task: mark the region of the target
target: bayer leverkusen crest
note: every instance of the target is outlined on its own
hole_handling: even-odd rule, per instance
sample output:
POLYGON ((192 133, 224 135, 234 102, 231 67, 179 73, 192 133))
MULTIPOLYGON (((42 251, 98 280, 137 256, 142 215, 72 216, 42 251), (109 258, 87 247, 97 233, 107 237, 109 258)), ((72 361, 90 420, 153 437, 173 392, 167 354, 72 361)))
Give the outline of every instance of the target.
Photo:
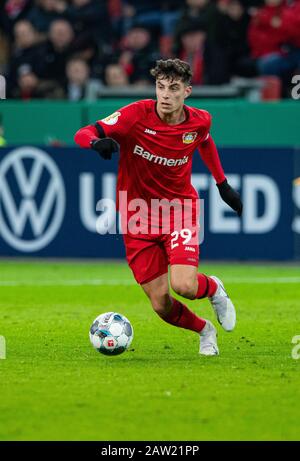
POLYGON ((185 144, 189 144, 194 142, 197 136, 197 132, 190 132, 188 133, 184 133, 182 137, 183 143, 185 144))

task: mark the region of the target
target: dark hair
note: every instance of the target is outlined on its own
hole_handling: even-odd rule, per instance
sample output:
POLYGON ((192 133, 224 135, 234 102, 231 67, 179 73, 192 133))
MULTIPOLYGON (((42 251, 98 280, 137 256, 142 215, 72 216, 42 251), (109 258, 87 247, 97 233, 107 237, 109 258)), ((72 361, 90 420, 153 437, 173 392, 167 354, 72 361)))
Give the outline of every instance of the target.
POLYGON ((158 60, 156 62, 156 66, 150 70, 150 73, 156 80, 159 79, 165 78, 169 80, 176 80, 180 79, 185 85, 191 85, 192 73, 189 63, 185 62, 177 58, 176 59, 158 60))

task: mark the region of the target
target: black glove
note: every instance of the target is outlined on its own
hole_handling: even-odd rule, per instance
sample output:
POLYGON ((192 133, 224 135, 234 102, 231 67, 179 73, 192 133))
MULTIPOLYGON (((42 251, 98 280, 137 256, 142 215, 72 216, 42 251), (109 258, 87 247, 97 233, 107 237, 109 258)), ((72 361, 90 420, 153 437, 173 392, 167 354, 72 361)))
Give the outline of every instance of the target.
POLYGON ((91 148, 99 153, 101 157, 107 160, 112 158, 112 153, 117 152, 119 152, 119 145, 114 139, 110 138, 104 138, 102 139, 98 139, 91 141, 91 148))
POLYGON ((243 206, 242 202, 240 198, 240 193, 236 192, 228 183, 226 178, 222 183, 218 184, 217 185, 220 195, 224 202, 225 202, 235 211, 236 211, 239 217, 242 215, 243 206))

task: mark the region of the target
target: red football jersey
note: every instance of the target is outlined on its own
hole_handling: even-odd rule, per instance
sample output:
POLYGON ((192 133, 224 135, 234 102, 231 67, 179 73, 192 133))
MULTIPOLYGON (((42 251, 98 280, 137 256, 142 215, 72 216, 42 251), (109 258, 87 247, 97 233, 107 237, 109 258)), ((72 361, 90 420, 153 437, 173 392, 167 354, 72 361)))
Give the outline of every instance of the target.
MULTIPOLYGON (((164 199, 169 202, 176 201, 187 207, 179 211, 186 216, 193 215, 193 222, 198 222, 197 213, 198 194, 191 183, 192 156, 196 148, 201 144, 201 156, 217 183, 222 182, 225 178, 216 147, 209 133, 211 122, 211 116, 207 111, 184 106, 186 117, 182 123, 175 125, 170 125, 161 120, 156 111, 156 100, 142 100, 123 107, 116 112, 105 118, 96 122, 95 126, 90 125, 79 130, 75 136, 75 140, 81 147, 88 148, 93 139, 108 137, 115 139, 120 145, 120 155, 117 188, 117 204, 125 221, 128 222, 138 209, 140 199, 149 206, 147 210, 141 213, 143 222, 147 213, 147 223, 155 223, 154 227, 161 227, 160 210, 154 209, 153 200, 160 201, 164 199)), ((174 210, 169 207, 170 212, 175 214, 174 210)), ((147 229, 143 233, 148 233, 147 229)))
POLYGON ((156 111, 156 102, 152 100, 143 100, 128 105, 111 115, 97 122, 103 129, 106 136, 115 139, 120 145, 120 155, 118 179, 118 191, 128 191, 128 201, 138 197, 147 201, 153 198, 165 198, 169 200, 176 198, 182 199, 187 198, 197 198, 198 194, 191 184, 192 155, 199 144, 207 138, 211 123, 211 115, 206 111, 185 106, 186 118, 182 123, 175 125, 169 125, 161 120, 156 111))

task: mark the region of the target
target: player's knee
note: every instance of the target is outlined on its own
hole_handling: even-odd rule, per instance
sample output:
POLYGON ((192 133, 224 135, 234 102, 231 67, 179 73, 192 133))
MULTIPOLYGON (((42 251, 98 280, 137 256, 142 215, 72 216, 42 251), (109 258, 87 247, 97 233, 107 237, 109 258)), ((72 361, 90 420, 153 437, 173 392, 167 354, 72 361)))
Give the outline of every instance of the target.
POLYGON ((173 290, 179 295, 188 298, 192 299, 194 298, 195 284, 194 280, 190 279, 180 279, 176 278, 172 280, 171 281, 171 285, 173 290))

